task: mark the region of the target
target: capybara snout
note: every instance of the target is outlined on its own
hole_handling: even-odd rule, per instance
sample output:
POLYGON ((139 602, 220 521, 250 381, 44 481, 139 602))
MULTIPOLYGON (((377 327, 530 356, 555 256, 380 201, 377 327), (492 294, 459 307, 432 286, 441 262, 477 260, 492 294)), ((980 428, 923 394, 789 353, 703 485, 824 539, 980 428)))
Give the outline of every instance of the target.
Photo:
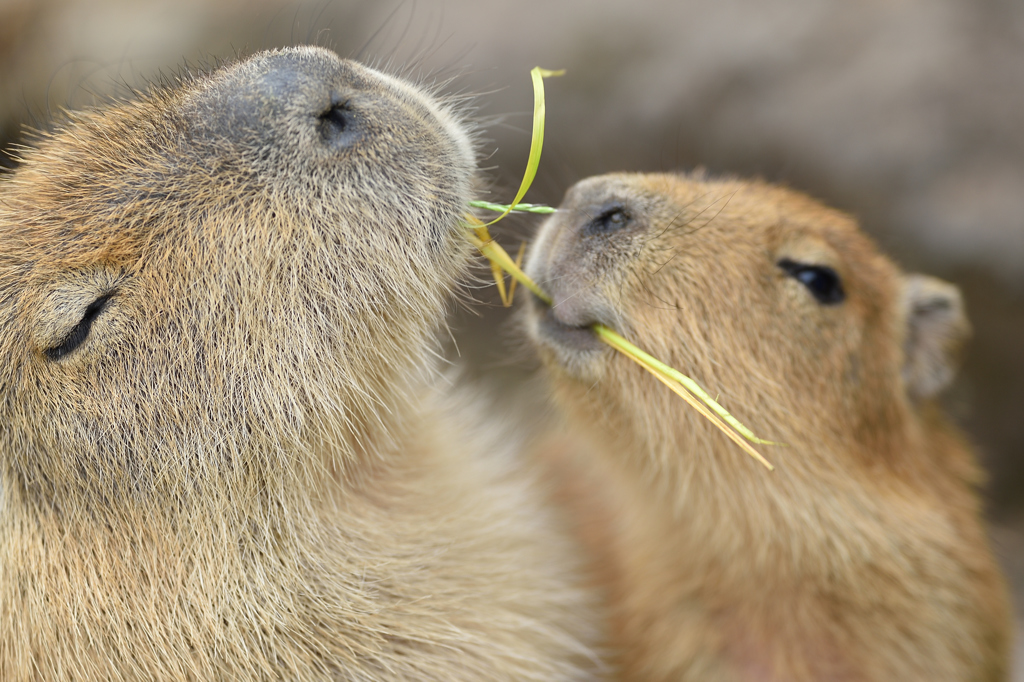
POLYGON ((408 84, 322 50, 305 49, 264 54, 221 73, 183 103, 184 128, 193 132, 189 139, 222 149, 203 158, 247 166, 265 182, 268 175, 306 175, 306 187, 297 187, 301 200, 309 200, 307 189, 318 199, 351 202, 354 194, 370 204, 365 207, 368 214, 384 199, 402 220, 391 229, 419 232, 432 226, 418 212, 433 210, 445 225, 453 224, 451 211, 464 205, 474 161, 472 148, 463 127, 455 124, 450 114, 408 84), (409 175, 423 178, 424 184, 408 183, 409 175))

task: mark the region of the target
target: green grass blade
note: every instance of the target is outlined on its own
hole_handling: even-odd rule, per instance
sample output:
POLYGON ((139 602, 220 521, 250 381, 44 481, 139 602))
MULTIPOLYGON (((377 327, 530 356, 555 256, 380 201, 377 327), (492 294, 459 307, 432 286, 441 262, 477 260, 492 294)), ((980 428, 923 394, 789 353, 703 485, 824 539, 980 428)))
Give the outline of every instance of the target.
POLYGON ((531 70, 534 92, 534 112, 531 145, 528 161, 520 187, 514 199, 499 216, 485 224, 490 225, 499 221, 509 214, 525 195, 534 180, 539 164, 543 145, 546 111, 543 78, 564 75, 564 70, 554 71, 536 67, 531 70))
MULTIPOLYGON (((683 399, 700 414, 707 419, 742 449, 772 472, 775 467, 735 431, 723 422, 720 418, 688 391, 684 386, 645 363, 639 358, 629 354, 613 345, 615 349, 638 364, 671 390, 683 399)), ((608 340, 604 339, 607 344, 612 345, 608 340)))
POLYGON ((481 253, 493 263, 496 263, 546 304, 550 305, 552 300, 533 280, 522 271, 504 249, 496 241, 481 238, 477 231, 482 227, 486 229, 478 219, 471 215, 467 215, 468 225, 465 234, 468 240, 481 251, 481 253))
POLYGON ((513 205, 501 204, 479 200, 469 201, 470 206, 492 211, 498 213, 519 212, 538 214, 554 214, 558 209, 549 206, 524 203, 513 205))
POLYGON ((597 323, 593 328, 597 335, 619 349, 632 356, 637 358, 683 385, 688 390, 699 398, 726 422, 751 442, 768 445, 781 445, 775 442, 758 438, 750 430, 737 420, 698 385, 695 381, 643 351, 606 326, 597 323))

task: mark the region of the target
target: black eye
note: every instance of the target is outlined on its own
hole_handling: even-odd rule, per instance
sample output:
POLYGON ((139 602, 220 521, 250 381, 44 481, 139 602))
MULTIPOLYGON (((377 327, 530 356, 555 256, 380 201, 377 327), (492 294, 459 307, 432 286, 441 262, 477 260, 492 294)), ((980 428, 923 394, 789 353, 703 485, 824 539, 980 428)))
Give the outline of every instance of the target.
POLYGON ((777 265, 806 287, 819 302, 826 305, 834 305, 842 302, 846 297, 838 274, 831 267, 803 264, 787 259, 781 259, 777 265))
POLYGON ((320 123, 320 130, 324 138, 330 140, 344 137, 352 133, 354 120, 348 101, 336 103, 317 117, 320 123))
POLYGON ((595 218, 590 221, 587 226, 586 231, 594 234, 611 232, 625 227, 631 219, 622 206, 617 205, 613 205, 606 208, 595 218))
POLYGON ((113 296, 115 292, 110 292, 98 298, 89 305, 84 312, 82 318, 76 326, 55 346, 44 350, 45 355, 51 360, 55 361, 60 359, 72 352, 86 340, 93 322, 99 315, 113 296))

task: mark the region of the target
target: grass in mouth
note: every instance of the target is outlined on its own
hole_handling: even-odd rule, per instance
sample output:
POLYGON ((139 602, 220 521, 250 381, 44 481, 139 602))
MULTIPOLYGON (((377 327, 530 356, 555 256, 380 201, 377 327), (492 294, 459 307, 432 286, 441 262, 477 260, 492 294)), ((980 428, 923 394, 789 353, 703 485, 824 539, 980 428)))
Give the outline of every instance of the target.
MULTIPOLYGON (((553 300, 520 268, 524 250, 522 245, 515 260, 490 236, 488 228, 513 212, 549 214, 557 210, 551 207, 520 203, 534 180, 539 164, 544 137, 545 113, 544 78, 562 75, 565 71, 552 71, 536 67, 531 72, 534 90, 534 109, 532 139, 527 166, 518 191, 510 204, 498 204, 482 201, 471 201, 470 206, 499 213, 497 217, 486 223, 471 214, 466 215, 465 237, 489 260, 501 300, 506 307, 511 305, 516 283, 520 283, 549 306, 553 300), (513 278, 507 290, 505 284, 505 271, 513 278)), ((591 327, 599 339, 637 363, 683 399, 749 454, 771 471, 775 468, 750 444, 778 445, 770 441, 760 439, 728 412, 692 379, 648 354, 605 325, 596 324, 591 327)))

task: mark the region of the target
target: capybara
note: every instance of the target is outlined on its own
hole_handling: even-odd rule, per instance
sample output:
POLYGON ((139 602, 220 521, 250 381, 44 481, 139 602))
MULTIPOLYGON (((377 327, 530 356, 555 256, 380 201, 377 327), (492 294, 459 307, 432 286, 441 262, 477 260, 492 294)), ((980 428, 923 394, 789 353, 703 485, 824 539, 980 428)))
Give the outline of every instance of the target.
POLYGON ((531 247, 527 271, 554 298, 551 307, 533 298, 526 314, 528 333, 540 351, 557 402, 589 444, 561 457, 565 492, 610 591, 613 613, 612 635, 629 680, 772 680, 977 681, 1006 679, 1011 641, 1007 593, 980 519, 976 456, 939 410, 934 399, 954 375, 957 349, 970 330, 954 286, 929 277, 900 272, 859 229, 854 220, 793 191, 760 183, 696 175, 618 174, 584 180, 572 188, 531 247), (588 327, 595 322, 610 326, 697 381, 756 433, 785 447, 758 446, 777 469, 771 473, 632 361, 599 342, 588 327))
POLYGON ((0 680, 326 679, 377 680, 579 679, 597 673, 598 606, 584 587, 571 541, 510 443, 475 401, 439 378, 436 335, 451 294, 472 255, 459 226, 475 183, 475 153, 468 125, 444 97, 313 47, 265 52, 209 72, 183 75, 133 99, 73 115, 20 152, 20 165, 0 186, 0 680))

